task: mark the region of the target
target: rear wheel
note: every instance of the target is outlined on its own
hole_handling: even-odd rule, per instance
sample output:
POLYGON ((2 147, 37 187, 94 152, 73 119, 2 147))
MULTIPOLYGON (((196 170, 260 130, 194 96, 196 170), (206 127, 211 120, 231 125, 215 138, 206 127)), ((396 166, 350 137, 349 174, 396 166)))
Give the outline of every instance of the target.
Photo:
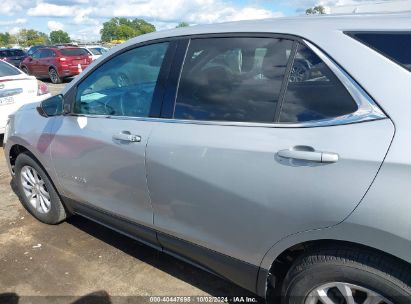
POLYGON ((62 80, 58 74, 58 73, 55 68, 50 68, 49 71, 49 76, 52 83, 57 84, 61 83, 62 81, 62 80))
POLYGON ((282 304, 288 304, 395 304, 410 303, 411 293, 411 266, 394 259, 370 250, 361 248, 350 249, 342 248, 328 248, 310 252, 297 259, 287 274, 282 287, 282 304))
POLYGON ((47 175, 39 164, 28 153, 23 153, 17 156, 15 164, 15 180, 20 199, 26 208, 34 217, 43 222, 49 224, 55 224, 60 222, 66 218, 66 213, 64 207, 56 190, 47 175))

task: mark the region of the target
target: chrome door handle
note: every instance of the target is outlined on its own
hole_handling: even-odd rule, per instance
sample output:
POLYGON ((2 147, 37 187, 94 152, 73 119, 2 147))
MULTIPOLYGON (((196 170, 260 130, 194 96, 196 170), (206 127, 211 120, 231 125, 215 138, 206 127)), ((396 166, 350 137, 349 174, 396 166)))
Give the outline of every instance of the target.
POLYGON ((296 146, 290 149, 280 150, 277 154, 281 157, 289 159, 303 160, 312 162, 325 163, 336 163, 339 159, 339 155, 335 153, 318 151, 314 150, 312 147, 306 146, 296 146))
POLYGON ((113 139, 116 140, 132 142, 141 142, 141 136, 132 134, 131 133, 127 131, 123 131, 123 132, 116 134, 113 135, 113 139))
POLYGON ((321 162, 324 163, 334 163, 338 161, 339 159, 339 155, 336 153, 326 152, 322 152, 322 158, 321 162))

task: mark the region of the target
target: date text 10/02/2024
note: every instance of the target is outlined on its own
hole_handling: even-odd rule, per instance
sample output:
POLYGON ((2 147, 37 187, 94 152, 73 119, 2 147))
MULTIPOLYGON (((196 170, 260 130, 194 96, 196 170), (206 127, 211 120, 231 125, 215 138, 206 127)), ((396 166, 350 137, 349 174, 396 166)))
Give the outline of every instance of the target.
POLYGON ((235 297, 223 297, 201 296, 194 296, 196 297, 188 296, 169 296, 171 297, 163 296, 157 297, 153 296, 148 300, 152 303, 163 303, 161 302, 170 303, 256 303, 259 301, 253 297, 245 297, 241 296, 235 297))

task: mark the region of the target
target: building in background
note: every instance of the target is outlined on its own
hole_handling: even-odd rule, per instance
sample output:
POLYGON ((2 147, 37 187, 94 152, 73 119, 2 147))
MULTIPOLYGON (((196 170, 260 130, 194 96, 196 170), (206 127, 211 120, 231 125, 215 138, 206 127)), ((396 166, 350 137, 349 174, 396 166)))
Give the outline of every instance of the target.
POLYGON ((360 3, 352 5, 346 5, 330 7, 326 7, 326 12, 332 14, 360 13, 372 13, 405 12, 411 12, 411 0, 393 0, 391 1, 376 1, 364 3, 360 3))

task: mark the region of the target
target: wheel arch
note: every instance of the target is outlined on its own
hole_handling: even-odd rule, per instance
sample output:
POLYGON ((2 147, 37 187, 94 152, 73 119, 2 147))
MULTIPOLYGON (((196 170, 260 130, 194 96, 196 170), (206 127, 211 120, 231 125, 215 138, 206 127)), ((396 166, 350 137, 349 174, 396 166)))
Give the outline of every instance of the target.
POLYGON ((21 70, 25 69, 29 72, 27 73, 30 73, 30 70, 27 65, 23 64, 20 64, 20 68, 21 70))
POLYGON ((58 68, 56 66, 52 65, 51 64, 48 68, 48 71, 51 71, 49 70, 53 69, 58 73, 56 74, 60 74, 58 72, 58 68))
MULTIPOLYGON (((14 173, 14 168, 17 157, 22 153, 27 153, 31 155, 40 165, 41 163, 38 159, 32 152, 22 145, 18 144, 15 144, 10 148, 9 153, 9 160, 13 176, 14 176, 15 172, 14 173)), ((43 168, 44 170, 44 166, 42 166, 43 168)))
POLYGON ((15 143, 10 147, 8 155, 10 164, 12 171, 13 177, 14 175, 14 168, 16 160, 19 155, 23 153, 27 153, 29 155, 37 162, 47 175, 54 187, 56 187, 55 183, 49 173, 45 166, 43 164, 39 157, 37 157, 35 153, 33 153, 30 149, 23 145, 19 143, 15 143))
MULTIPOLYGON (((58 195, 60 195, 59 191, 58 190, 58 185, 48 171, 39 158, 29 149, 25 146, 19 143, 16 143, 11 146, 9 150, 8 157, 13 177, 14 175, 15 177, 14 169, 15 163, 17 158, 20 154, 25 153, 29 155, 36 161, 43 170, 49 179, 54 188, 57 190, 58 195)), ((61 200, 63 205, 66 210, 67 213, 70 214, 72 213, 72 210, 71 210, 68 205, 67 207, 63 200, 61 200)))
MULTIPOLYGON (((268 299, 279 295, 283 280, 288 271, 296 260, 309 250, 315 248, 333 247, 360 248, 370 250, 378 253, 390 259, 394 259, 400 263, 406 265, 411 266, 410 262, 395 255, 380 247, 372 246, 363 243, 334 238, 321 238, 317 239, 308 239, 308 240, 291 243, 291 242, 277 250, 274 258, 272 258, 269 267, 260 267, 256 288, 257 294, 268 299)), ((264 259, 267 260, 267 253, 264 259)), ((269 251, 272 251, 275 246, 269 251)))

